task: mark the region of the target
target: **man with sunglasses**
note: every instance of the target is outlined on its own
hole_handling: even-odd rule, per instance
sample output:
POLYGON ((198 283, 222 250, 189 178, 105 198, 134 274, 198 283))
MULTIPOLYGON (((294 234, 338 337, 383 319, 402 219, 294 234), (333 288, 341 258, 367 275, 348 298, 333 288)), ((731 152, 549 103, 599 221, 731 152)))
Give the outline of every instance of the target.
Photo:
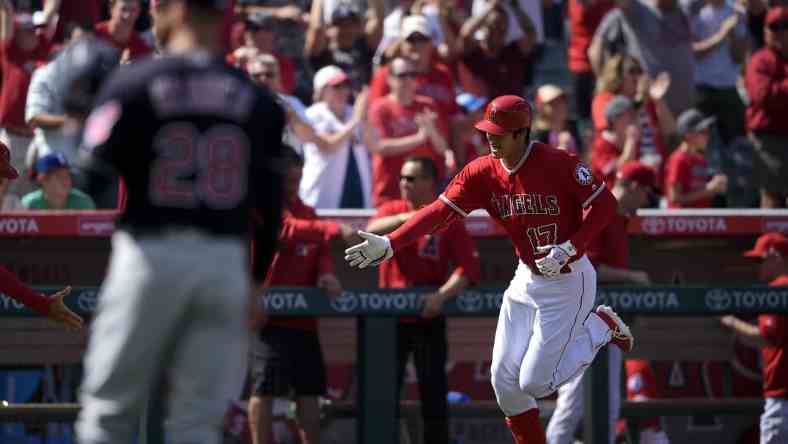
POLYGON ((788 76, 788 6, 778 6, 770 9, 766 17, 764 33, 766 45, 753 54, 747 66, 745 84, 750 100, 746 115, 747 128, 754 146, 754 177, 760 187, 760 204, 762 208, 784 208, 788 202, 788 147, 788 76))
MULTIPOLYGON (((2 265, 0 265, 0 291, 35 311, 70 330, 78 330, 82 328, 83 320, 69 309, 63 302, 64 298, 70 294, 71 287, 67 287, 49 297, 34 291, 25 286, 18 278, 2 265)), ((8 148, 0 141, 0 179, 15 180, 18 176, 18 171, 10 164, 10 153, 8 148)))
POLYGON ((282 88, 288 94, 292 94, 295 89, 295 70, 293 62, 287 57, 276 51, 276 36, 275 32, 277 19, 272 13, 264 11, 256 11, 249 14, 243 22, 243 45, 227 56, 228 63, 236 66, 246 71, 246 65, 257 56, 263 54, 270 54, 277 60, 281 76, 282 88))
POLYGON ((404 224, 386 237, 359 231, 365 241, 346 250, 346 259, 351 266, 361 268, 382 263, 426 234, 434 233, 478 209, 483 209, 504 229, 515 246, 519 261, 514 277, 504 294, 492 353, 491 380, 500 407, 517 444, 544 444, 545 435, 540 422, 536 399, 546 397, 584 371, 602 346, 612 342, 627 353, 634 347, 634 338, 626 325, 609 306, 600 306, 593 310, 596 293, 596 273, 585 252, 588 246, 612 220, 616 212, 616 200, 598 177, 573 154, 530 140, 532 109, 530 103, 518 96, 500 96, 487 105, 484 118, 474 126, 485 134, 492 154, 475 159, 457 174, 444 192, 432 203, 423 207, 404 224))
MULTIPOLYGON (((420 318, 401 318, 398 328, 398 386, 402 386, 407 362, 412 353, 418 379, 424 429, 424 442, 432 444, 448 444, 448 426, 447 403, 448 383, 445 369, 447 357, 446 320, 441 314, 443 304, 459 295, 466 287, 479 282, 480 264, 477 250, 462 221, 456 221, 441 234, 426 234, 414 243, 400 250, 392 260, 382 264, 379 270, 379 288, 433 287, 438 289, 423 298, 423 310, 420 318)), ((379 207, 376 215, 366 228, 370 232, 382 235, 392 232, 410 219, 417 209, 434 201, 437 196, 438 179, 436 166, 430 157, 409 157, 401 168, 399 184, 401 199, 388 202, 379 207)))
MULTIPOLYGON (((758 324, 754 325, 731 315, 723 316, 720 320, 721 324, 745 341, 762 349, 763 363, 763 392, 765 399, 765 408, 760 420, 760 444, 775 444, 788 442, 788 315, 762 314, 758 316, 758 324)), ((772 232, 764 234, 757 239, 754 248, 744 253, 744 256, 759 260, 759 279, 764 282, 768 282, 771 287, 788 287, 788 238, 781 233, 772 232)))

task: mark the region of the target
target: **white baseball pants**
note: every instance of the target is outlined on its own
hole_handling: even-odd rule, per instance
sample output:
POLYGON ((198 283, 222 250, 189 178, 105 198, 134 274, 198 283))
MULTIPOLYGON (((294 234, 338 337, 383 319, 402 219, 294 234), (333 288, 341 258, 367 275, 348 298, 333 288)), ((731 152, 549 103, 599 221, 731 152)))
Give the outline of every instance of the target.
POLYGON ((491 379, 498 403, 506 416, 515 416, 536 407, 536 399, 548 396, 559 387, 581 373, 593 360, 599 348, 608 343, 611 336, 610 330, 603 320, 591 312, 595 302, 596 284, 596 273, 590 261, 585 256, 570 265, 572 272, 553 278, 547 278, 533 274, 527 266, 521 263, 504 295, 495 336, 491 369, 491 379))

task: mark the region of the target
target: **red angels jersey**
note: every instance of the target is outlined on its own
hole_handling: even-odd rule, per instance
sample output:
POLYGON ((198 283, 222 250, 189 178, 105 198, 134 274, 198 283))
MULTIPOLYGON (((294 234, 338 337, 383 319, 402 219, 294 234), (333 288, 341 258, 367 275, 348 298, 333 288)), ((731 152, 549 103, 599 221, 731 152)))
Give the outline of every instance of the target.
MULTIPOLYGON (((443 202, 464 217, 475 209, 485 209, 493 219, 503 227, 514 244, 518 257, 536 274, 535 259, 543 257, 547 253, 538 253, 536 247, 559 244, 568 240, 579 228, 582 222, 584 208, 588 207, 605 189, 604 183, 575 155, 538 142, 532 142, 517 165, 511 170, 504 166, 503 161, 488 155, 478 158, 467 165, 451 182, 440 198, 443 202)), ((582 258, 586 245, 574 245, 578 252, 572 259, 582 258)))

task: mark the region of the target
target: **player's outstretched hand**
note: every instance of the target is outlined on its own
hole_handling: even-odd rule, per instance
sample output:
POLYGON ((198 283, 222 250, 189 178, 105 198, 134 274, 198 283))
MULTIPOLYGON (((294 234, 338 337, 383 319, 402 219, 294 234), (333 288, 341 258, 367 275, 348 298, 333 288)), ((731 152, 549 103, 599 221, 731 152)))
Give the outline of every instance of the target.
POLYGON ((356 267, 362 269, 370 265, 375 266, 394 256, 388 237, 375 234, 363 231, 358 231, 358 234, 364 241, 345 250, 345 259, 351 267, 356 267))
POLYGON ((538 252, 543 253, 549 253, 545 257, 535 261, 538 270, 546 277, 550 278, 558 276, 563 268, 569 261, 571 257, 577 254, 575 247, 571 243, 571 241, 567 241, 559 245, 553 245, 541 246, 537 248, 538 252))
POLYGON ((63 299, 70 294, 72 287, 68 286, 51 296, 49 304, 49 313, 48 317, 55 322, 63 326, 68 330, 77 331, 82 329, 83 323, 83 319, 78 315, 72 311, 64 304, 63 299))

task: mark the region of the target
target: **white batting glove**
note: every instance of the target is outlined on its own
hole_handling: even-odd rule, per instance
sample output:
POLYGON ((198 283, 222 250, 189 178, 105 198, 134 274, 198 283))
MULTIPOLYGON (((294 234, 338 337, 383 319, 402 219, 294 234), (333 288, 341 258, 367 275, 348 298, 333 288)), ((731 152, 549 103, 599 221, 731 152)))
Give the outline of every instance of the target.
POLYGON ((358 234, 364 241, 345 250, 345 259, 351 267, 356 267, 362 269, 370 265, 376 266, 393 256, 393 250, 390 244, 389 238, 385 236, 381 236, 371 233, 363 231, 358 231, 358 234))
POLYGON ((541 253, 548 253, 548 255, 535 261, 536 266, 543 276, 550 278, 558 276, 561 270, 577 252, 571 241, 568 240, 560 245, 550 245, 537 247, 537 251, 541 253))

